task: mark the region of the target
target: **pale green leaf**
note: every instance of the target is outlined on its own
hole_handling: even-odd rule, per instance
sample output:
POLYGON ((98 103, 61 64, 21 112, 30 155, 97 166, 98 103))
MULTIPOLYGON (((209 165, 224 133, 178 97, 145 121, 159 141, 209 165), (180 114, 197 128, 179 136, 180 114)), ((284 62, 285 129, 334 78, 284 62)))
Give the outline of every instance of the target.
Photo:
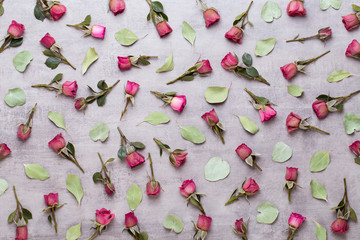
POLYGON ((128 190, 127 193, 127 200, 130 210, 133 211, 137 208, 140 203, 142 199, 142 191, 140 187, 136 184, 134 182, 128 190))
POLYGON ((173 57, 173 53, 171 51, 171 54, 167 57, 163 66, 156 70, 157 74, 158 73, 164 72, 171 71, 174 69, 173 57))
POLYGON ((320 9, 323 10, 327 10, 330 6, 335 9, 337 10, 340 9, 341 5, 341 0, 320 0, 320 9))
POLYGON ((272 156, 272 160, 276 162, 280 162, 281 163, 286 161, 290 159, 292 155, 292 150, 288 145, 281 141, 276 143, 273 149, 272 156))
POLYGON ((230 171, 230 166, 228 162, 224 161, 219 157, 212 157, 205 166, 205 179, 212 182, 224 179, 225 178, 229 175, 230 171))
POLYGON ((49 111, 48 114, 48 118, 58 127, 63 129, 67 131, 65 122, 62 114, 52 111, 49 111))
POLYGON ((273 18, 277 19, 281 17, 282 13, 281 8, 275 2, 271 1, 267 1, 262 8, 261 12, 261 16, 264 21, 269 23, 270 22, 271 22, 275 19, 273 18))
POLYGON ((163 223, 163 225, 165 228, 175 232, 176 233, 181 233, 184 228, 184 225, 180 218, 174 215, 170 214, 165 219, 163 223))
POLYGON ((66 182, 66 186, 68 191, 72 193, 77 200, 79 205, 80 205, 82 197, 83 197, 83 189, 80 180, 79 176, 70 174, 68 174, 66 182))
POLYGON ((26 174, 29 178, 34 179, 45 180, 49 178, 50 176, 48 173, 41 165, 37 164, 24 164, 26 174))
POLYGON ((288 93, 295 97, 299 97, 303 94, 303 90, 300 86, 294 85, 289 85, 287 86, 288 92, 288 93))
POLYGON ((168 123, 170 120, 170 119, 166 114, 159 112, 154 112, 150 114, 149 114, 143 122, 147 122, 153 125, 156 125, 168 123))
POLYGON ((342 70, 337 70, 339 71, 334 71, 328 76, 327 81, 330 82, 337 82, 343 80, 343 79, 351 76, 352 74, 346 71, 342 70))
POLYGON ((82 74, 85 74, 87 70, 98 58, 98 54, 95 50, 95 48, 89 48, 87 52, 86 53, 85 57, 82 64, 82 74))
POLYGON ((196 144, 200 144, 206 141, 205 136, 200 130, 193 126, 180 126, 181 130, 181 134, 184 139, 196 144))
POLYGON ((0 177, 0 196, 7 190, 9 186, 7 181, 5 179, 1 179, 0 177))
POLYGON ((7 94, 5 95, 4 99, 7 105, 11 107, 24 105, 26 101, 25 92, 20 88, 12 88, 14 89, 9 89, 7 94))
POLYGON ((279 212, 278 210, 272 203, 268 202, 264 202, 264 203, 260 205, 257 207, 257 211, 260 212, 256 217, 257 222, 260 223, 271 224, 277 219, 279 212))
POLYGON ((117 32, 115 35, 116 40, 122 45, 125 46, 130 46, 136 42, 139 38, 130 30, 125 28, 117 32))
POLYGON ((325 188, 325 187, 315 180, 311 180, 310 184, 311 188, 312 195, 314 198, 321 199, 327 201, 327 192, 325 188))
POLYGON ((243 116, 238 116, 238 117, 243 128, 248 132, 252 134, 256 134, 259 130, 259 128, 256 124, 256 123, 251 120, 247 117, 243 116))
POLYGON ((216 103, 220 103, 225 102, 228 96, 229 88, 225 87, 220 87, 214 86, 216 87, 208 87, 206 90, 204 95, 207 102, 212 104, 216 103))
POLYGON ((196 33, 194 29, 185 21, 183 21, 182 28, 182 33, 185 39, 191 43, 193 46, 194 44, 194 42, 196 37, 196 33))
POLYGON ((318 223, 314 220, 313 220, 316 226, 315 230, 315 234, 316 234, 318 240, 326 240, 327 238, 327 236, 326 229, 323 227, 318 223))
POLYGON ((352 4, 352 7, 354 11, 359 12, 360 10, 360 6, 356 5, 357 4, 352 4))
POLYGON ((66 240, 76 240, 82 235, 81 232, 81 221, 80 223, 69 228, 66 233, 66 240))
POLYGON ((310 163, 310 170, 313 172, 319 172, 324 170, 325 169, 326 169, 330 162, 330 152, 328 151, 319 151, 313 155, 311 160, 310 163))
POLYGON ((16 55, 13 60, 13 64, 17 71, 22 72, 24 72, 29 64, 33 58, 33 57, 30 51, 24 50, 16 55))
POLYGON ((0 6, 0 15, 1 17, 4 13, 4 8, 2 4, 0 6))
POLYGON ((102 142, 103 142, 108 138, 110 130, 107 124, 103 123, 104 122, 100 122, 96 124, 92 127, 92 128, 89 133, 91 140, 95 141, 95 142, 99 140, 102 142))
POLYGON ((255 55, 258 56, 265 56, 267 55, 274 49, 276 42, 277 39, 275 38, 270 38, 263 40, 259 40, 256 45, 255 51, 255 55))
POLYGON ((360 130, 360 116, 357 115, 352 113, 349 113, 345 115, 343 119, 345 128, 345 132, 350 135, 351 134, 353 134, 355 130, 356 131, 359 132, 360 130))

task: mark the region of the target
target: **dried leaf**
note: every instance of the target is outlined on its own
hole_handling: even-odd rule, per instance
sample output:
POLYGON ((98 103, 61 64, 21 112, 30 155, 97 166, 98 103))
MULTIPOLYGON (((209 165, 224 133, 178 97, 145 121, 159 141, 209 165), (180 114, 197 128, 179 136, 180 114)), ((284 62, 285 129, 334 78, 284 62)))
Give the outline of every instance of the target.
POLYGON ((182 26, 182 33, 185 39, 189 41, 193 46, 194 44, 194 42, 196 37, 196 33, 194 29, 185 21, 183 21, 182 26))
POLYGON ((219 157, 212 157, 205 166, 205 179, 212 182, 224 179, 229 175, 230 171, 230 166, 228 162, 224 161, 219 157))
POLYGON ((68 191, 72 193, 77 200, 80 207, 81 200, 83 196, 83 189, 80 180, 79 176, 70 174, 68 174, 66 182, 66 186, 68 191))
POLYGON ((95 50, 95 48, 89 48, 87 52, 86 53, 85 57, 82 64, 82 74, 85 74, 87 70, 98 58, 98 54, 95 50))
POLYGON ((26 69, 28 65, 32 61, 33 57, 30 51, 24 50, 16 55, 13 60, 13 64, 17 71, 22 72, 24 72, 26 69))
POLYGON ((45 180, 49 178, 50 176, 48 173, 41 165, 37 164, 24 164, 26 174, 29 178, 34 179, 45 180))

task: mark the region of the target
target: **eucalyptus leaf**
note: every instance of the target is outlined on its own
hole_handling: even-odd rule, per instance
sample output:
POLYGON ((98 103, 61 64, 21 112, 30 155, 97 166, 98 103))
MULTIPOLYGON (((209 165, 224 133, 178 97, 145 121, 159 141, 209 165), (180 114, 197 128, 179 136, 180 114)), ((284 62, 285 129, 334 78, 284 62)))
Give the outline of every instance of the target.
POLYGON ((357 4, 352 4, 352 7, 354 11, 359 12, 360 10, 360 6, 356 5, 357 4))
POLYGON ((48 179, 50 176, 48 173, 41 165, 37 164, 24 164, 25 171, 27 176, 32 179, 38 179, 43 181, 44 180, 48 179))
POLYGON ((360 116, 357 115, 352 113, 349 113, 345 115, 343 119, 345 128, 345 132, 350 135, 351 134, 353 134, 355 130, 356 131, 359 132, 360 130, 360 116))
POLYGON ((338 10, 340 9, 341 5, 341 0, 320 0, 320 9, 323 10, 327 10, 330 6, 335 9, 338 10))
POLYGON ((46 17, 42 7, 39 2, 37 2, 34 9, 34 14, 35 18, 41 21, 43 21, 46 17))
POLYGON ((257 211, 260 212, 256 217, 257 222, 260 223, 271 224, 277 219, 279 212, 278 210, 272 203, 268 202, 264 202, 264 203, 260 205, 257 207, 257 211))
POLYGON ((288 145, 281 141, 276 143, 273 149, 272 156, 272 160, 276 162, 280 162, 281 163, 286 161, 290 159, 292 155, 292 150, 288 145))
POLYGON ((161 3, 162 2, 156 1, 152 1, 151 4, 151 6, 155 12, 160 13, 164 11, 163 6, 161 3))
POLYGON ((259 40, 256 45, 255 51, 255 55, 258 56, 265 56, 267 55, 274 49, 276 42, 277 39, 275 38, 270 38, 263 40, 259 40))
POLYGON ((311 160, 310 163, 310 168, 311 172, 319 172, 324 170, 325 169, 326 169, 330 162, 330 152, 328 151, 319 151, 313 155, 311 160))
POLYGON ((66 187, 68 191, 72 193, 77 200, 80 207, 81 200, 83 196, 83 189, 80 180, 79 176, 70 174, 68 174, 66 182, 66 187))
POLYGON ((288 92, 288 93, 295 97, 299 97, 302 96, 303 92, 303 90, 300 86, 294 85, 289 85, 287 86, 288 92))
POLYGON ((238 116, 238 117, 243 128, 248 132, 252 134, 256 134, 259 130, 259 128, 256 124, 256 123, 251 120, 247 117, 243 116, 238 116))
POLYGON ((252 58, 250 54, 246 53, 245 52, 242 56, 242 60, 245 65, 249 67, 252 65, 252 58))
POLYGON ((173 57, 173 53, 171 51, 171 53, 166 59, 164 65, 156 70, 157 74, 158 73, 164 72, 171 71, 174 69, 173 57))
POLYGON ((262 8, 261 12, 261 16, 264 21, 269 23, 273 21, 275 17, 276 20, 277 19, 281 17, 282 13, 281 8, 275 2, 271 1, 267 1, 262 8))
POLYGON ((200 144, 206 141, 205 136, 200 130, 193 126, 180 126, 181 130, 181 134, 184 139, 189 141, 195 144, 200 144))
POLYGON ((53 69, 57 68, 58 66, 61 62, 61 60, 55 57, 50 57, 45 61, 45 65, 50 68, 53 69))
POLYGON ((337 82, 343 80, 345 78, 347 78, 351 76, 352 74, 346 71, 342 70, 336 70, 338 71, 334 71, 328 76, 327 81, 330 82, 337 82))
POLYGON ((87 52, 86 53, 85 57, 82 64, 82 74, 85 74, 87 70, 98 58, 98 54, 95 50, 95 48, 89 48, 87 52))
POLYGON ((49 111, 48 114, 48 118, 58 127, 63 129, 67 131, 66 125, 62 114, 52 111, 49 111))
POLYGON ((122 45, 125 46, 130 46, 135 43, 135 42, 140 39, 130 30, 125 28, 117 32, 115 35, 116 40, 122 45))
POLYGON ((219 87, 215 86, 213 87, 208 87, 206 90, 204 95, 207 102, 211 104, 218 103, 220 103, 225 102, 228 96, 229 88, 225 87, 219 87))
POLYGON ((17 71, 22 72, 24 72, 26 69, 29 63, 32 61, 33 57, 30 51, 25 50, 23 51, 22 51, 15 56, 13 60, 13 64, 17 71))
POLYGON ((247 69, 246 67, 246 73, 250 76, 256 78, 254 77, 258 77, 260 76, 256 68, 252 67, 248 67, 247 69))
POLYGON ((194 45, 194 42, 196 37, 196 33, 194 29, 185 21, 183 21, 182 26, 182 33, 183 37, 193 45, 194 45))
POLYGON ((69 228, 66 233, 66 240, 76 240, 81 237, 82 233, 81 235, 81 221, 80 223, 69 228))
POLYGON ((9 187, 8 183, 5 179, 1 179, 0 177, 0 196, 5 193, 5 192, 8 188, 9 187))
POLYGON ((136 184, 134 182, 128 190, 127 193, 127 200, 130 210, 133 211, 137 208, 140 203, 142 199, 142 191, 140 187, 136 184))
POLYGON ((5 95, 4 99, 7 105, 11 107, 24 105, 26 101, 25 92, 20 88, 12 88, 14 89, 9 89, 7 94, 5 95))
POLYGON ((325 188, 325 187, 315 180, 311 180, 310 184, 311 188, 312 196, 315 198, 327 201, 327 192, 325 188))
POLYGON ((314 220, 313 220, 316 226, 315 230, 315 234, 316 234, 318 240, 326 240, 327 238, 327 236, 326 229, 319 224, 319 223, 314 220))
POLYGON ((91 140, 95 141, 95 142, 99 140, 102 142, 103 142, 108 138, 110 130, 108 126, 104 123, 102 122, 98 122, 100 123, 95 124, 92 128, 89 133, 91 140))
POLYGON ((150 114, 149 114, 143 122, 147 122, 153 125, 156 125, 168 123, 170 120, 170 119, 166 114, 159 112, 154 112, 150 114))
POLYGON ((180 233, 182 232, 184 228, 184 224, 179 217, 178 217, 174 215, 170 214, 165 219, 163 223, 163 225, 165 228, 175 232, 176 233, 180 233))
POLYGON ((230 166, 228 162, 224 161, 219 157, 212 157, 205 166, 205 179, 211 182, 212 182, 224 179, 229 175, 230 171, 230 166))

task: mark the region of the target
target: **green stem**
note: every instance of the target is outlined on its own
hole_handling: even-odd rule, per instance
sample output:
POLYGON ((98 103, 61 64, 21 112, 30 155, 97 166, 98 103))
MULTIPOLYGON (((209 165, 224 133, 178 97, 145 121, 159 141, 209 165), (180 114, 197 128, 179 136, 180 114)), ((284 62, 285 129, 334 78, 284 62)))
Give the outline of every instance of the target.
POLYGON ((330 50, 314 58, 302 61, 297 61, 297 65, 307 65, 313 62, 314 62, 323 56, 329 53, 330 51, 330 50))
POLYGON ((244 232, 242 237, 243 239, 244 240, 248 240, 247 236, 244 232))
POLYGON ((149 160, 150 162, 151 176, 151 180, 154 181, 155 181, 153 168, 152 159, 150 153, 148 153, 149 160))
POLYGON ((291 191, 292 190, 288 189, 288 201, 291 202, 291 191))
POLYGON ((286 42, 295 42, 297 41, 302 43, 304 41, 309 39, 318 38, 319 36, 319 34, 311 36, 310 37, 298 38, 295 37, 295 38, 291 40, 287 40, 286 42))
POLYGON ((97 228, 93 235, 88 239, 90 240, 94 239, 97 235, 99 231, 99 228, 97 228))
POLYGON ((356 93, 360 93, 360 90, 356 90, 358 91, 353 92, 350 94, 344 97, 345 100, 343 101, 346 101, 352 97, 352 96, 358 94, 356 93))
POLYGON ((250 91, 246 88, 244 88, 244 92, 245 90, 257 104, 260 104, 257 99, 256 95, 255 95, 250 91))
POLYGON ((288 235, 287 240, 291 240, 293 235, 293 231, 291 229, 288 235))
POLYGON ((254 160, 253 162, 253 166, 255 166, 258 170, 262 172, 262 170, 254 160))
POLYGON ((67 159, 71 161, 84 173, 85 173, 83 169, 79 164, 75 157, 68 156, 61 152, 60 155, 67 159))
POLYGON ((28 126, 30 125, 30 122, 33 117, 35 110, 37 106, 37 103, 36 103, 32 110, 28 119, 28 120, 25 125, 28 126))
POLYGON ((349 203, 347 193, 347 189, 346 178, 344 178, 343 182, 344 180, 344 201, 345 199, 344 208, 346 212, 346 205, 349 203))
POLYGON ((315 130, 321 133, 323 133, 329 135, 331 134, 327 132, 313 126, 308 126, 309 129, 315 130))
POLYGON ((165 147, 163 143, 159 140, 155 138, 153 138, 153 139, 159 147, 163 149, 164 150, 166 150, 170 155, 171 153, 171 151, 165 147))
POLYGON ((219 136, 223 144, 225 144, 225 143, 224 139, 220 130, 217 126, 214 126, 218 136, 219 136))
POLYGON ((60 53, 61 57, 60 58, 67 64, 75 70, 77 69, 60 53))
POLYGON ((101 171, 103 171, 105 175, 107 181, 108 179, 108 182, 110 178, 109 177, 107 174, 107 169, 105 163, 104 163, 102 158, 99 152, 98 151, 98 155, 100 159, 102 166, 101 171))
POLYGON ((177 78, 173 80, 166 83, 167 85, 172 84, 178 81, 178 80, 182 80, 180 79, 182 78, 188 75, 188 74, 185 73, 183 74, 177 78))
POLYGON ((55 214, 55 210, 53 206, 51 209, 53 221, 54 221, 54 225, 56 233, 57 234, 58 233, 57 230, 57 224, 55 214))
POLYGON ((8 45, 9 42, 11 42, 12 38, 11 36, 7 37, 6 39, 0 48, 0 53, 1 53, 5 50, 7 45, 8 45))
POLYGON ((121 130, 119 126, 118 128, 117 128, 120 134, 121 138, 121 145, 125 145, 126 144, 128 140, 127 139, 121 130))
POLYGON ((131 99, 127 98, 126 104, 124 109, 121 114, 120 121, 121 121, 123 117, 127 110, 128 105, 130 101, 130 100, 131 99))

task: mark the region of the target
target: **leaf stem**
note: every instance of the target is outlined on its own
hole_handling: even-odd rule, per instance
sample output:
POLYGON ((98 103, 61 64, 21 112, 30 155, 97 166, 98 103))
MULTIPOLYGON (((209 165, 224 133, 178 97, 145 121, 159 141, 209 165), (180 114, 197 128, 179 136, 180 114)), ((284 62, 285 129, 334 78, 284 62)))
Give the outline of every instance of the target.
POLYGON ((308 126, 309 129, 315 130, 321 133, 323 133, 329 135, 331 134, 318 128, 313 126, 308 126))
POLYGON ((149 160, 150 162, 151 176, 151 180, 154 181, 155 181, 154 173, 153 168, 152 159, 150 153, 148 153, 149 160))
POLYGON ((28 120, 25 125, 28 126, 30 125, 30 121, 32 120, 35 110, 37 106, 37 103, 36 103, 32 110, 28 119, 28 120))

